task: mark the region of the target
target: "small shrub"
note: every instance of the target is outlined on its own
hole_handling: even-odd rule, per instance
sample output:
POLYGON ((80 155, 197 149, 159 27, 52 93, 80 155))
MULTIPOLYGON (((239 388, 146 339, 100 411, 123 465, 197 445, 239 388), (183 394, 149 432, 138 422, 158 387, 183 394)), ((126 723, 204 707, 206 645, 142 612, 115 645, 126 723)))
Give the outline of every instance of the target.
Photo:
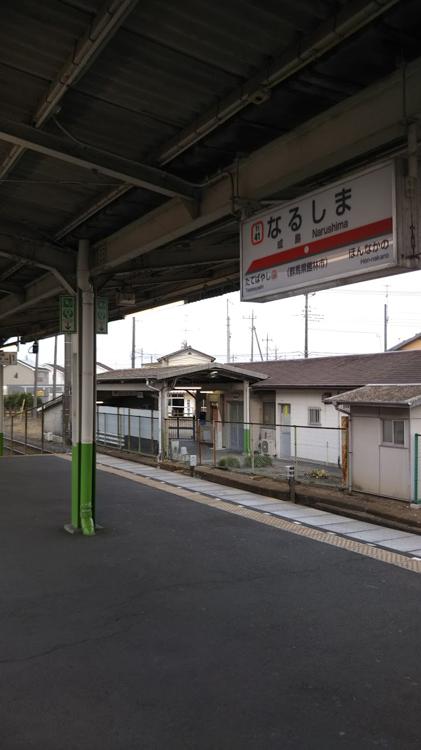
POLYGON ((310 472, 310 477, 314 479, 328 479, 329 477, 329 473, 323 469, 315 469, 310 472))
MULTIPOLYGON (((7 395, 4 399, 4 403, 5 409, 11 413, 20 411, 23 409, 31 409, 33 405, 33 395, 30 393, 25 393, 22 392, 18 393, 14 393, 7 395)), ((38 399, 38 404, 39 406, 42 400, 38 399)))
MULTIPOLYGON (((272 466, 273 461, 269 455, 265 454, 256 454, 254 457, 254 468, 263 468, 267 466, 272 466)), ((244 467, 249 468, 253 467, 252 458, 249 454, 244 459, 244 467)))
POLYGON ((226 469, 233 468, 240 468, 240 462, 238 458, 234 456, 225 456, 227 457, 222 457, 218 462, 218 467, 226 469))

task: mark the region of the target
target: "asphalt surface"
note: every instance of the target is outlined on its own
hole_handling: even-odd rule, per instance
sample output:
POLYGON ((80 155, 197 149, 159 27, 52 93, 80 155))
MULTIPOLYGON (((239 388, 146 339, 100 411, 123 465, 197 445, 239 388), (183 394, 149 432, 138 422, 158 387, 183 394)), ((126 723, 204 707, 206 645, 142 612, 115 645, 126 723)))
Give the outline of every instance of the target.
POLYGON ((30 456, 0 460, 0 550, 1 570, 0 623, 0 750, 35 748, 42 750, 212 750, 261 749, 420 748, 421 736, 419 701, 421 686, 420 629, 421 575, 241 518, 102 472, 98 472, 98 519, 106 529, 94 538, 71 537, 61 530, 69 515, 70 464, 58 458, 30 456))

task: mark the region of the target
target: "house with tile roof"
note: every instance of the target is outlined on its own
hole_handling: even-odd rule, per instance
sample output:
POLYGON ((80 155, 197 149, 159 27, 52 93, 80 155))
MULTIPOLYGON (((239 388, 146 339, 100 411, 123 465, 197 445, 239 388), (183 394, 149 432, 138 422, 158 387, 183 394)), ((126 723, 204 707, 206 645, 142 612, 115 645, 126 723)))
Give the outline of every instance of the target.
POLYGON ((262 449, 279 458, 298 457, 328 465, 342 464, 343 434, 341 430, 341 413, 336 410, 330 397, 375 383, 380 385, 414 383, 421 382, 421 350, 414 351, 335 356, 265 362, 247 363, 248 370, 263 372, 267 376, 250 387, 250 420, 255 424, 253 446, 256 451, 262 449))
POLYGON ((204 417, 204 430, 212 434, 212 424, 216 425, 213 432, 218 448, 242 452, 247 442, 244 436, 248 431, 248 449, 256 453, 267 453, 275 458, 288 461, 301 459, 333 467, 342 463, 343 435, 340 415, 330 397, 367 385, 370 381, 385 385, 397 383, 421 383, 421 351, 413 351, 325 357, 223 365, 213 362, 181 367, 164 365, 108 372, 98 376, 99 398, 118 408, 118 404, 130 406, 151 401, 158 403, 158 393, 165 389, 167 405, 170 393, 187 391, 193 393, 200 412, 204 417))
POLYGON ((371 384, 335 395, 328 400, 338 411, 346 414, 350 425, 349 433, 351 464, 349 470, 349 482, 351 489, 418 503, 421 502, 420 463, 421 431, 421 383, 400 383, 398 384, 371 384))
POLYGON ((390 348, 389 351, 404 351, 421 350, 421 333, 418 333, 413 336, 400 342, 393 347, 390 348))

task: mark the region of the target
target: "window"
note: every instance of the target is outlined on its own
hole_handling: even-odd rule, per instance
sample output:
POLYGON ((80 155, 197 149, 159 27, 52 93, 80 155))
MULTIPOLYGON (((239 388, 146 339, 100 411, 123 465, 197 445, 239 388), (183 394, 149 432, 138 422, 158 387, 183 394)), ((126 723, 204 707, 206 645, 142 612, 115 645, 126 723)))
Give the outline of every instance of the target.
POLYGON ((275 425, 275 402, 263 402, 263 425, 275 425))
POLYGON ((178 392, 171 392, 168 399, 169 415, 172 416, 184 416, 184 397, 182 393, 178 392))
POLYGON ((405 442, 405 437, 404 420, 399 420, 383 419, 383 433, 382 442, 394 445, 404 446, 405 442))
POLYGON ((320 412, 321 412, 320 408, 316 407, 310 407, 308 410, 308 424, 311 425, 320 426, 320 412))

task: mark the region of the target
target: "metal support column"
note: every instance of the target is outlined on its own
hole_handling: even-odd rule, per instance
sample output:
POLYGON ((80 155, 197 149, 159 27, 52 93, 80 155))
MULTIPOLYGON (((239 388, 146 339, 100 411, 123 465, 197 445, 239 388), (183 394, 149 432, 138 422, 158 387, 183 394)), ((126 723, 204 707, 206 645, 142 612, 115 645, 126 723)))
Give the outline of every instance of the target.
POLYGON ((63 443, 66 448, 72 444, 71 427, 71 408, 72 386, 72 334, 64 334, 64 381, 63 404, 63 443))
POLYGON ((95 534, 95 448, 96 378, 96 337, 95 314, 95 298, 89 274, 89 241, 80 239, 79 244, 77 274, 78 296, 78 334, 73 336, 72 379, 72 495, 71 524, 67 529, 73 532, 79 530, 85 535, 90 536, 95 534))

